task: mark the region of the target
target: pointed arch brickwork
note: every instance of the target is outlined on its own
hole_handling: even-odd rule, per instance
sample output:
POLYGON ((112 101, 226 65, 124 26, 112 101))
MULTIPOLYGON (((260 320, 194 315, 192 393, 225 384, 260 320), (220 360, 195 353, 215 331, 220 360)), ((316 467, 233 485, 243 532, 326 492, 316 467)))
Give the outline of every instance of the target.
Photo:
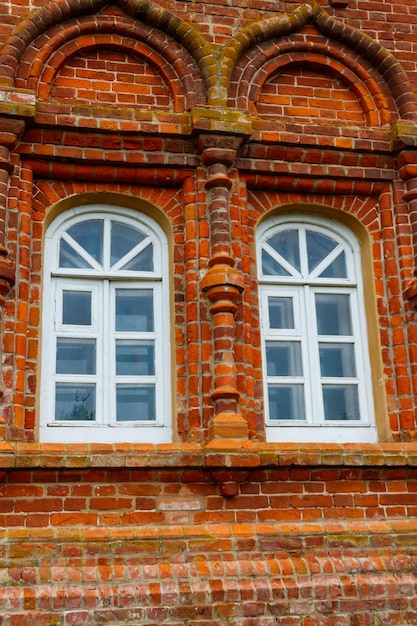
POLYGON ((381 78, 369 65, 364 63, 347 48, 328 40, 318 37, 316 42, 311 35, 307 44, 303 36, 293 38, 284 38, 279 41, 268 42, 251 50, 247 55, 243 56, 232 74, 229 105, 252 109, 255 114, 261 111, 268 111, 268 106, 262 106, 263 100, 270 105, 270 111, 277 107, 274 117, 282 119, 308 117, 306 109, 311 109, 310 114, 317 121, 331 123, 332 117, 326 114, 320 119, 320 99, 332 101, 332 89, 334 90, 333 97, 338 99, 333 110, 340 123, 357 123, 372 126, 384 125, 393 121, 395 108, 395 104, 381 78), (299 69, 304 79, 300 77, 298 86, 295 78, 292 84, 288 75, 280 90, 280 75, 299 69), (264 94, 264 89, 267 84, 276 86, 276 96, 273 90, 264 94), (322 94, 326 88, 326 81, 338 81, 329 87, 329 93, 322 94), (346 114, 349 110, 357 112, 352 119, 346 114), (309 82, 309 71, 317 74, 317 80, 313 75, 309 82), (341 113, 337 116, 337 104, 341 113), (305 93, 312 93, 310 99, 305 93), (314 117, 314 108, 318 111, 314 117))
MULTIPOLYGON (((66 0, 55 0, 34 12, 14 30, 2 49, 0 59, 2 68, 0 84, 12 86, 23 54, 34 40, 45 33, 56 25, 87 14, 96 14, 108 4, 105 0, 77 0, 73 3, 66 0)), ((197 30, 165 9, 163 9, 149 0, 115 0, 115 4, 121 8, 129 16, 152 26, 193 50, 197 48, 195 58, 199 61, 207 55, 208 50, 205 41, 197 30)))
POLYGON ((181 111, 206 102, 203 81, 196 64, 185 50, 166 35, 142 23, 125 18, 115 20, 114 16, 101 13, 97 16, 89 16, 57 25, 48 31, 48 36, 41 35, 33 41, 21 57, 15 80, 15 87, 23 89, 34 89, 40 99, 53 99, 52 89, 61 73, 66 71, 63 82, 67 85, 66 99, 73 83, 73 100, 82 101, 95 100, 94 96, 87 95, 95 89, 103 93, 96 104, 106 105, 105 93, 123 93, 123 84, 125 84, 125 98, 114 102, 120 106, 128 106, 136 103, 128 98, 128 93, 137 94, 138 103, 162 109, 181 111), (67 65, 87 54, 100 54, 104 49, 120 55, 120 59, 97 60, 67 70, 67 65), (136 90, 129 89, 129 78, 137 85, 136 90), (79 98, 78 90, 86 92, 86 96, 79 98), (172 98, 174 104, 166 103, 166 97, 172 98), (88 75, 93 84, 86 85, 88 75), (117 78, 123 70, 126 77, 117 78), (143 86, 143 97, 140 101, 141 85, 143 86), (150 87, 155 83, 153 97, 150 87), (146 65, 142 70, 139 64, 146 65), (149 67, 148 76, 145 67, 149 67), (151 72, 156 73, 152 79, 151 72))

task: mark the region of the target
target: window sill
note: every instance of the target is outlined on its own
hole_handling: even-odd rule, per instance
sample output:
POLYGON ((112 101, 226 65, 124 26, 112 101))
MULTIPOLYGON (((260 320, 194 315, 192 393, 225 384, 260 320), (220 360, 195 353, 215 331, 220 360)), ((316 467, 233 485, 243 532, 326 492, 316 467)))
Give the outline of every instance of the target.
POLYGON ((344 423, 337 422, 315 426, 298 422, 296 424, 287 422, 280 425, 268 423, 266 426, 266 435, 267 441, 278 444, 288 442, 296 443, 297 445, 320 444, 324 442, 328 442, 332 444, 347 445, 342 443, 348 440, 350 444, 360 445, 377 444, 378 436, 376 427, 368 424, 349 422, 348 426, 344 423))
POLYGON ((40 435, 43 442, 49 445, 63 445, 63 443, 73 446, 87 445, 79 443, 81 431, 85 441, 95 441, 97 445, 124 445, 124 442, 129 441, 132 445, 143 444, 166 444, 173 441, 172 428, 166 426, 165 424, 144 422, 140 423, 130 423, 111 426, 105 425, 82 425, 66 422, 58 422, 41 427, 40 435), (62 443, 56 444, 57 439, 62 443))

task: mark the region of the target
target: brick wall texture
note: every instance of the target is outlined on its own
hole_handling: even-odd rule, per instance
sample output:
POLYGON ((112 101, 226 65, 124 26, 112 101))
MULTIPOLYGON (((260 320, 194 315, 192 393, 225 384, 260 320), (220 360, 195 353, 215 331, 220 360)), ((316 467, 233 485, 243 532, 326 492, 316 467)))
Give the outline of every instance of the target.
POLYGON ((417 5, 415 0, 198 1, 106 0, 0 0, 0 292, 1 328, 0 500, 0 626, 156 625, 181 626, 417 626, 417 5), (173 442, 99 444, 80 435, 80 443, 39 442, 44 232, 53 219, 69 207, 102 203, 119 205, 152 215, 168 234, 171 295, 173 442), (363 245, 365 287, 378 443, 274 443, 266 442, 260 319, 255 251, 257 228, 264 218, 299 209, 349 225, 363 245))

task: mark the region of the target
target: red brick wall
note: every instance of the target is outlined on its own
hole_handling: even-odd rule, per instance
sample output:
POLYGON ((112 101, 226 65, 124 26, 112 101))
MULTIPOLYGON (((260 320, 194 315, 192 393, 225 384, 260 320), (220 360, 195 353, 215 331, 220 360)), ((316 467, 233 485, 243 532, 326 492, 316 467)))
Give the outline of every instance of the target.
POLYGON ((131 56, 116 51, 98 50, 73 59, 65 65, 57 75, 51 88, 50 97, 55 100, 75 100, 100 104, 110 104, 122 106, 138 105, 166 110, 172 109, 172 100, 168 87, 163 81, 158 73, 147 63, 138 60, 131 56))
MULTIPOLYGON (((128 465, 146 451, 138 445, 129 451, 127 465, 118 468, 82 467, 87 459, 71 454, 61 460, 72 468, 60 468, 57 454, 44 448, 45 467, 25 468, 25 459, 37 451, 26 446, 16 458, 20 468, 9 472, 6 482, 0 487, 0 523, 7 529, 1 556, 5 565, 0 605, 6 623, 15 626, 34 624, 152 624, 216 626, 284 625, 289 626, 372 626, 379 623, 413 625, 417 619, 415 570, 417 555, 415 550, 417 474, 415 468, 400 463, 400 456, 390 454, 390 466, 369 466, 369 459, 354 450, 328 449, 328 457, 311 453, 308 461, 294 448, 280 454, 278 466, 271 456, 267 467, 230 469, 213 466, 208 453, 206 464, 195 449, 176 456, 177 468, 160 467, 136 468, 128 465), (225 500, 220 494, 218 480, 240 480, 237 496, 225 500)), ((415 455, 404 447, 401 451, 403 458, 415 463, 415 455)), ((381 449, 373 461, 388 459, 389 450, 381 449)), ((146 452, 154 462, 159 458, 148 448, 146 452)), ((100 450, 89 461, 100 463, 100 450)))
POLYGON ((364 113, 354 94, 337 79, 317 71, 306 68, 295 68, 273 77, 265 84, 260 94, 256 109, 259 116, 278 119, 283 116, 301 122, 336 123, 358 125, 364 125, 364 113))
POLYGON ((416 331, 417 179, 417 10, 414 2, 283 2, 168 2, 56 0, 3 0, 0 4, 0 299, 2 310, 2 390, 0 424, 0 626, 123 624, 183 626, 416 626, 416 563, 417 335, 416 331), (174 441, 166 445, 38 444, 43 235, 53 215, 78 203, 104 201, 147 210, 165 228, 169 240, 172 295, 172 337, 174 441), (259 310, 255 253, 256 227, 267 215, 297 209, 323 214, 352 227, 362 243, 380 444, 265 444, 259 310))

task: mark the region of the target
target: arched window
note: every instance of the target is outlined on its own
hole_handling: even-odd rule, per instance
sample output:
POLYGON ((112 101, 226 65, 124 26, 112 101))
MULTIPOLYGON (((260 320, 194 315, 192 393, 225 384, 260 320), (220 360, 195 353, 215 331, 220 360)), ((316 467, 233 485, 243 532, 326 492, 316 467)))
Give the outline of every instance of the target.
POLYGON ((292 214, 273 218, 261 225, 258 235, 258 264, 262 333, 265 404, 267 438, 271 441, 310 441, 345 442, 376 441, 370 370, 361 271, 359 244, 352 232, 341 224, 323 218, 292 214))
POLYGON ((67 211, 52 223, 46 234, 44 264, 41 429, 41 441, 154 442, 170 442, 172 435, 171 426, 169 292, 167 270, 167 241, 162 229, 145 215, 114 206, 88 205, 67 211))

